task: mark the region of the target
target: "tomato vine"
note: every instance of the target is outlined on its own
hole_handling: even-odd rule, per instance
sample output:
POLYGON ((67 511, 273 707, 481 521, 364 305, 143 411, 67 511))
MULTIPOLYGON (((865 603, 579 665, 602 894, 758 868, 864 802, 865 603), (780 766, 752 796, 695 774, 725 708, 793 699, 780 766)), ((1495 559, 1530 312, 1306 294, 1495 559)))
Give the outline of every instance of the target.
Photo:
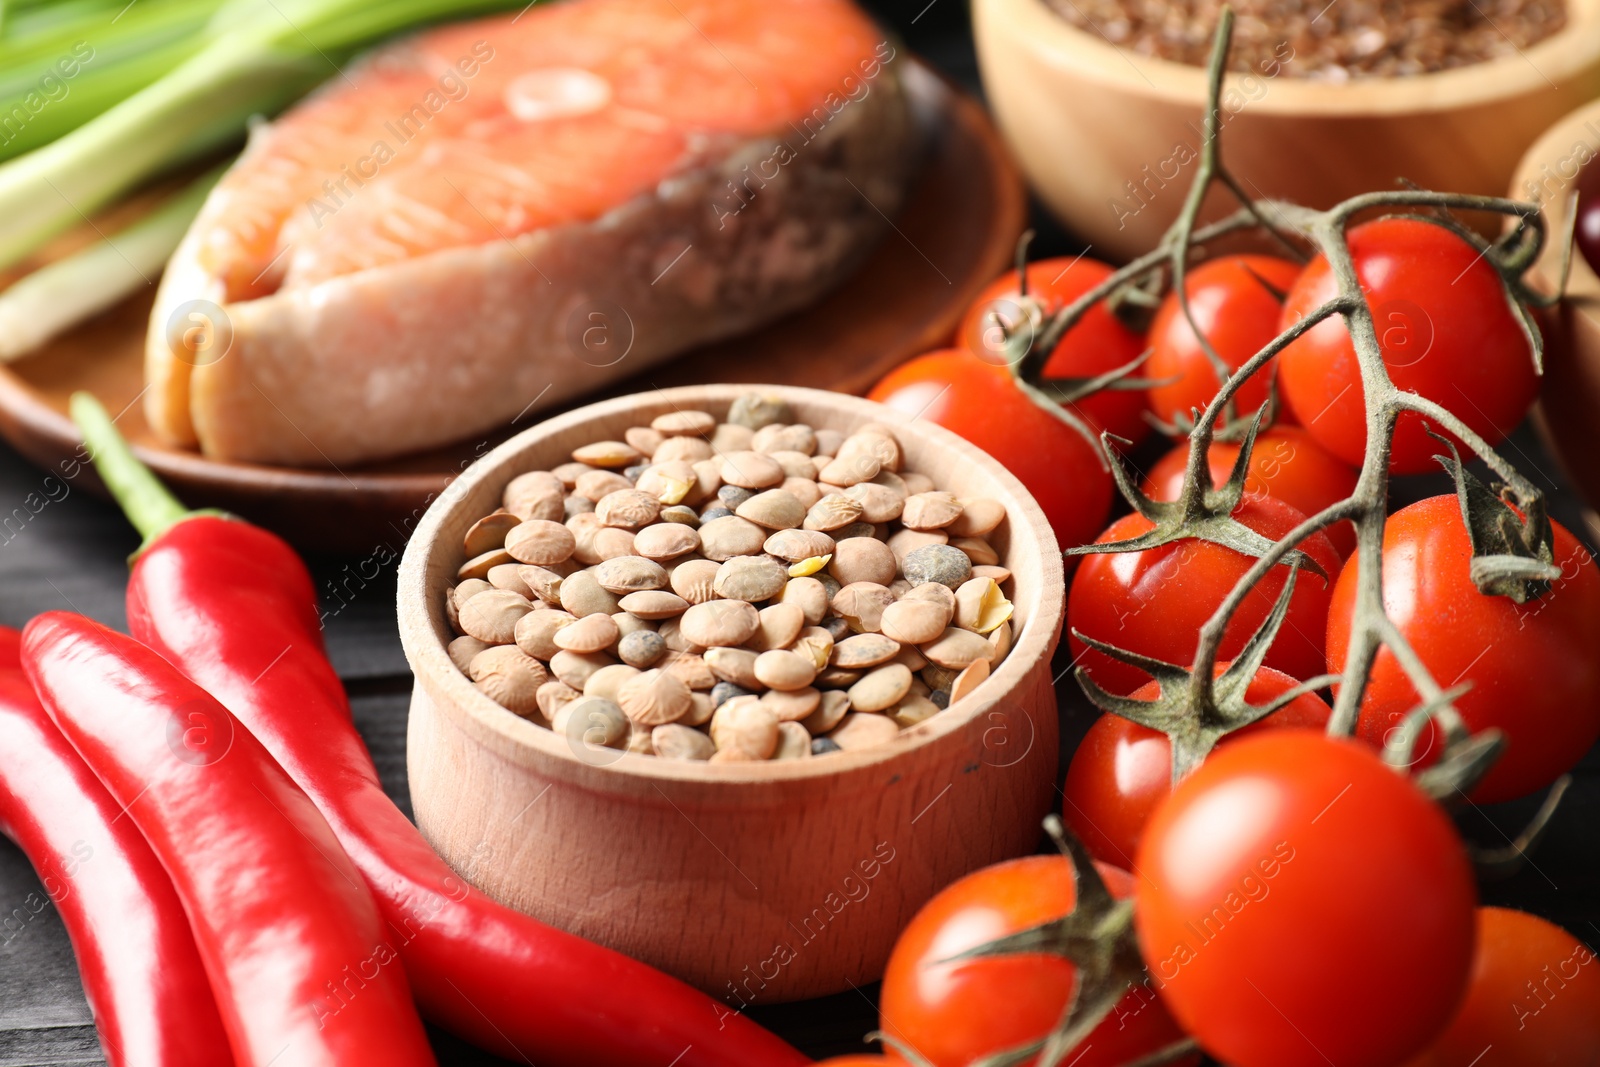
MULTIPOLYGON (((1170 734, 1175 782, 1199 764, 1221 736, 1260 720, 1277 706, 1251 707, 1242 695, 1282 619, 1294 582, 1321 571, 1299 547, 1319 531, 1348 519, 1356 529, 1357 589, 1344 672, 1308 680, 1296 692, 1338 683, 1327 733, 1338 738, 1355 734, 1365 688, 1380 649, 1388 648, 1420 699, 1383 751, 1396 773, 1409 773, 1419 737, 1432 722, 1446 740, 1441 759, 1415 774, 1415 784, 1438 801, 1465 794, 1487 772, 1506 743, 1498 729, 1470 733, 1453 703, 1467 688, 1441 686, 1384 608, 1382 552, 1395 428, 1402 415, 1421 418, 1442 444, 1440 462, 1453 476, 1473 549, 1472 580, 1481 592, 1522 602, 1542 596, 1559 576, 1542 494, 1467 423, 1433 399, 1396 387, 1384 360, 1374 319, 1346 233, 1356 218, 1375 211, 1406 212, 1446 228, 1468 243, 1495 272, 1529 347, 1535 370, 1542 370, 1543 342, 1532 312, 1561 298, 1532 291, 1523 280, 1548 238, 1538 205, 1502 198, 1426 191, 1409 186, 1355 196, 1324 211, 1248 195, 1222 162, 1220 99, 1235 13, 1222 8, 1209 65, 1204 138, 1193 183, 1176 221, 1156 248, 1131 262, 1031 329, 1009 363, 1019 390, 1087 436, 1089 431, 1058 406, 1059 388, 1043 376, 1044 363, 1067 332, 1095 305, 1150 307, 1170 290, 1222 386, 1189 429, 1183 488, 1174 502, 1157 503, 1134 486, 1113 454, 1117 438, 1102 433, 1098 442, 1124 496, 1155 527, 1133 539, 1070 547, 1067 554, 1141 551, 1190 537, 1214 542, 1253 558, 1249 567, 1200 630, 1191 665, 1169 665, 1074 634, 1087 645, 1157 677, 1162 696, 1147 702, 1108 694, 1080 671, 1079 680, 1096 706, 1170 734), (1270 540, 1234 519, 1257 430, 1276 397, 1252 418, 1237 418, 1234 399, 1242 386, 1302 335, 1338 315, 1353 343, 1363 395, 1367 446, 1353 492, 1308 516, 1279 540, 1270 540), (1246 231, 1265 235, 1300 261, 1320 254, 1337 285, 1336 294, 1279 334, 1236 369, 1230 369, 1203 332, 1189 303, 1186 281, 1195 247, 1246 231), (1275 610, 1228 670, 1216 669, 1227 627, 1254 588, 1280 564, 1291 569, 1275 610), (1228 483, 1213 489, 1208 458, 1213 441, 1241 439, 1240 453, 1228 483), (1455 210, 1502 215, 1509 223, 1500 239, 1488 240, 1455 221, 1455 210), (1237 200, 1238 208, 1215 223, 1199 224, 1200 208, 1217 185, 1237 200), (1486 463, 1501 484, 1491 489, 1467 472, 1452 440, 1486 463)), ((1101 1020, 1142 970, 1129 977, 1125 904, 1110 902, 1081 847, 1050 826, 1077 873, 1080 904, 1073 914, 982 948, 983 953, 1054 950, 1077 961, 1084 983, 1050 1037, 1025 1049, 1008 1050, 982 1061, 987 1067, 1032 1061, 1052 1067, 1101 1020), (1094 930, 1118 943, 1096 942, 1094 930)), ((1558 781, 1528 831, 1509 849, 1479 857, 1501 866, 1519 857, 1548 819, 1565 788, 1558 781)), ((1148 1063, 1171 1062, 1193 1051, 1192 1041, 1159 1052, 1148 1063)), ((1563 288, 1572 241, 1568 233, 1562 273, 1563 288)))
MULTIPOLYGON (((1020 387, 1046 402, 1036 383, 1043 357, 1091 306, 1129 288, 1149 294, 1168 276, 1185 316, 1216 367, 1224 366, 1195 321, 1184 287, 1194 247, 1243 230, 1264 233, 1299 254, 1309 248, 1325 256, 1338 283, 1338 294, 1289 327, 1228 376, 1190 432, 1184 487, 1177 502, 1152 503, 1121 474, 1117 481, 1132 504, 1158 526, 1135 542, 1108 542, 1069 548, 1068 554, 1132 551, 1191 537, 1214 541, 1256 558, 1201 630, 1188 681, 1190 706, 1204 711, 1215 707, 1215 667, 1226 626, 1252 589, 1277 565, 1305 561, 1298 547, 1310 535, 1346 519, 1355 524, 1361 577, 1350 648, 1328 729, 1335 736, 1353 735, 1367 677, 1380 646, 1390 649, 1423 699, 1414 716, 1435 719, 1454 743, 1455 773, 1430 769, 1439 786, 1464 786, 1484 768, 1482 748, 1495 748, 1494 737, 1467 738, 1446 690, 1436 681, 1383 610, 1380 556, 1388 500, 1390 448, 1398 416, 1412 412, 1466 444, 1505 483, 1498 493, 1461 489, 1463 504, 1498 507, 1499 513, 1468 513, 1468 529, 1500 528, 1506 513, 1527 516, 1516 551, 1500 547, 1474 559, 1486 592, 1504 593, 1508 582, 1525 582, 1528 596, 1538 596, 1538 584, 1559 576, 1548 557, 1548 528, 1542 494, 1471 427, 1436 401, 1395 387, 1384 363, 1374 322, 1344 234, 1353 218, 1375 209, 1430 209, 1438 222, 1470 243, 1497 272, 1538 367, 1542 366, 1543 342, 1530 310, 1559 300, 1535 293, 1521 279, 1542 250, 1546 230, 1537 205, 1502 198, 1433 192, 1411 188, 1361 194, 1322 212, 1282 201, 1251 199, 1221 163, 1219 103, 1234 14, 1223 8, 1208 72, 1209 100, 1197 172, 1180 215, 1158 247, 1119 270, 1047 321, 1029 352, 1012 366, 1020 387), (1239 487, 1211 488, 1207 454, 1239 388, 1304 333, 1335 315, 1342 316, 1354 344, 1365 401, 1368 448, 1353 494, 1308 517, 1281 539, 1271 543, 1230 518, 1239 487), (1516 224, 1493 243, 1455 222, 1450 211, 1499 213, 1516 224), (1241 205, 1233 214, 1207 226, 1196 225, 1201 206, 1214 183, 1222 185, 1241 205)), ((1236 479, 1246 467, 1255 424, 1251 424, 1235 472, 1236 479)), ((1397 766, 1409 766, 1409 751, 1398 747, 1387 754, 1397 766)))

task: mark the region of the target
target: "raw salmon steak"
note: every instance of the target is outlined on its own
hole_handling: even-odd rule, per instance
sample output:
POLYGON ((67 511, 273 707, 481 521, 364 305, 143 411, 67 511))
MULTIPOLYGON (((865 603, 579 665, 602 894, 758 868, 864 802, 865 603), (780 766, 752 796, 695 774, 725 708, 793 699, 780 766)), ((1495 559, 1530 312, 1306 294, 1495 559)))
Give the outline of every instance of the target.
POLYGON ((215 188, 166 270, 147 335, 148 421, 166 439, 222 459, 294 466, 337 466, 408 453, 494 430, 698 344, 746 330, 804 305, 849 275, 900 206, 915 154, 914 129, 893 44, 849 0, 566 0, 500 17, 450 25, 379 48, 280 118, 254 130, 245 152, 215 188))

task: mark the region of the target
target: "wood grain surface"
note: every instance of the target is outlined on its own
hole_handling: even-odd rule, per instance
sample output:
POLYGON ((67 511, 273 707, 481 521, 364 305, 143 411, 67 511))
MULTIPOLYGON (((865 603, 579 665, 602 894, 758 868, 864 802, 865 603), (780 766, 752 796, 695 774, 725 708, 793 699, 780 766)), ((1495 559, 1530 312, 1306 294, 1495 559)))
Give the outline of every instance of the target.
MULTIPOLYGON (((113 509, 76 480, 51 482, 22 456, 0 444, 0 623, 17 627, 40 611, 70 608, 125 630, 123 603, 127 555, 137 547, 137 537, 113 509)), ((398 532, 388 532, 337 556, 313 557, 313 568, 324 603, 325 631, 331 657, 352 696, 355 719, 377 761, 386 791, 409 812, 404 732, 412 682, 399 642, 395 614, 395 567, 404 544, 398 532)), ((43 889, 19 851, 0 839, 0 1067, 103 1064, 64 931, 53 908, 37 906, 43 889)), ((1592 945, 1600 943, 1600 850, 1592 829, 1600 823, 1600 755, 1592 751, 1577 769, 1575 784, 1533 860, 1510 878, 1481 886, 1485 902, 1530 910, 1561 924, 1592 945)), ((754 1004, 749 1014, 816 1057, 862 1050, 861 1036, 876 1027, 875 987, 867 986, 830 997, 784 1005, 754 1004)), ((964 5, 952 0, 891 5, 877 3, 882 19, 898 27, 911 45, 970 86, 976 79, 964 5)), ((1504 453, 1550 495, 1553 515, 1595 550, 1597 540, 1582 524, 1582 506, 1534 435, 1526 428, 1513 436, 1504 453)), ((1061 752, 1069 755, 1095 716, 1078 694, 1063 653, 1055 664, 1061 712, 1061 752)), ((1503 844, 1532 812, 1530 801, 1462 814, 1464 832, 1487 844, 1503 844)), ((505 1063, 434 1031, 435 1048, 444 1067, 488 1067, 505 1063)), ((1039 256, 1075 254, 1083 245, 1053 229, 1045 214, 1035 211, 1039 256)), ((1396 488, 1396 504, 1450 489, 1442 478, 1405 479, 1396 488)), ((1146 468, 1159 453, 1149 449, 1134 458, 1146 468)))

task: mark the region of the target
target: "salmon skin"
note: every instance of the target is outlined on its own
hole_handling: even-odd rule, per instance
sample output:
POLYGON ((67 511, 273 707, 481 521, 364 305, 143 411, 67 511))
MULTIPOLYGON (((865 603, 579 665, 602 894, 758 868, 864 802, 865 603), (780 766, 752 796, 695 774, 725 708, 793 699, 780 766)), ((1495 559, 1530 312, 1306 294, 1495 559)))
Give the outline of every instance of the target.
POLYGON ((164 439, 219 459, 289 466, 342 466, 418 451, 494 430, 696 345, 737 333, 801 307, 848 276, 900 208, 917 151, 896 45, 848 0, 565 0, 514 14, 446 26, 379 48, 276 121, 256 128, 243 155, 218 184, 166 269, 147 335, 147 418, 164 439))

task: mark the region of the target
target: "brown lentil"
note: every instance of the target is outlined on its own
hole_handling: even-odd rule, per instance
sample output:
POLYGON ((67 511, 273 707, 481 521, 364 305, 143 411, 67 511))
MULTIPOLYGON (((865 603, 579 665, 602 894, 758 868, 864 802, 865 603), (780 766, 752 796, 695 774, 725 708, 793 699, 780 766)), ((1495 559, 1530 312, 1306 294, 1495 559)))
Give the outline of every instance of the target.
POLYGON ((661 463, 680 461, 694 463, 710 459, 714 456, 713 446, 703 438, 684 436, 669 438, 661 443, 652 457, 654 462, 661 463))
POLYGON ((552 637, 553 642, 558 648, 579 653, 600 653, 616 644, 620 637, 618 626, 609 614, 595 613, 584 617, 569 625, 559 628, 552 637))
POLYGON ((618 699, 621 687, 628 681, 641 673, 640 669, 624 664, 610 664, 594 672, 585 682, 582 695, 586 697, 601 697, 614 702, 618 699))
POLYGON ((848 670, 877 666, 893 659, 900 650, 899 642, 880 634, 864 633, 843 640, 833 646, 831 666, 848 670))
POLYGON ((921 472, 903 470, 904 455, 890 427, 868 423, 850 434, 803 425, 780 400, 751 395, 734 404, 725 423, 704 411, 675 411, 573 451, 571 462, 511 478, 496 510, 476 521, 462 538, 464 562, 444 607, 456 632, 450 658, 482 690, 514 711, 586 743, 662 758, 719 762, 798 758, 879 744, 926 720, 979 682, 1010 646, 1010 604, 999 585, 1010 576, 987 537, 1006 516, 996 500, 958 498, 921 472))
POLYGON ((655 497, 631 487, 626 489, 620 489, 607 494, 596 501, 595 514, 604 525, 634 529, 649 525, 655 521, 660 512, 661 501, 655 497))
POLYGON ((899 732, 899 727, 890 717, 876 714, 851 713, 845 715, 837 727, 826 736, 841 749, 847 751, 876 747, 893 739, 899 732))
POLYGON ((950 627, 936 640, 922 647, 923 654, 933 663, 939 666, 957 670, 963 669, 976 660, 989 658, 993 650, 986 639, 970 631, 950 627))
POLYGON ((518 621, 534 609, 527 599, 509 591, 487 588, 461 604, 458 610, 461 627, 467 634, 492 645, 509 645, 514 641, 515 627, 518 621))
POLYGON ((635 426, 627 429, 624 434, 624 441, 647 458, 652 456, 665 438, 664 434, 652 427, 635 426))
POLYGON ((567 705, 581 698, 583 694, 558 680, 550 680, 539 687, 536 696, 538 708, 547 720, 553 720, 558 712, 567 705))
POLYGON ((574 689, 583 690, 589 678, 597 671, 616 662, 610 656, 598 653, 586 654, 565 650, 558 650, 549 660, 549 669, 557 678, 574 689))
POLYGON ((806 516, 806 507, 799 499, 785 489, 778 488, 759 493, 740 504, 735 510, 736 515, 769 530, 787 530, 800 526, 806 516))
POLYGON ((792 721, 780 721, 778 727, 779 734, 777 744, 771 759, 776 760, 799 759, 808 759, 812 757, 811 747, 812 739, 810 735, 799 723, 792 721))
POLYGON ((554 635, 559 629, 577 622, 577 617, 567 611, 552 609, 538 609, 525 615, 517 621, 514 631, 514 640, 518 647, 531 656, 547 661, 561 649, 554 643, 554 635))
POLYGON ((688 602, 676 594, 662 590, 644 590, 624 595, 618 603, 625 611, 642 619, 657 620, 672 618, 682 614, 689 606, 688 602))
POLYGON ((696 530, 684 524, 665 521, 647 527, 634 535, 635 551, 641 556, 657 562, 667 561, 698 550, 700 546, 700 536, 696 530))
POLYGON ((761 694, 759 698, 763 706, 767 707, 780 722, 804 720, 818 708, 821 698, 821 691, 809 686, 790 690, 773 689, 761 694))
POLYGON ((596 613, 613 614, 621 607, 616 596, 602 586, 592 570, 581 570, 563 579, 560 590, 560 602, 563 609, 579 618, 596 613))
POLYGON ((691 605, 707 602, 715 596, 714 585, 716 576, 720 569, 720 563, 707 559, 694 559, 683 562, 669 573, 669 582, 673 591, 691 605))
POLYGON ((722 564, 713 583, 714 593, 726 599, 755 603, 767 600, 779 593, 788 580, 787 571, 781 563, 769 556, 748 555, 731 558, 722 564))
POLYGON ((607 559, 596 567, 593 572, 596 582, 607 591, 620 596, 642 591, 659 590, 667 585, 668 579, 666 571, 658 563, 638 555, 622 555, 607 559))
POLYGON ((470 635, 463 635, 452 640, 446 648, 452 661, 462 673, 470 675, 470 664, 473 658, 480 652, 492 646, 470 635))
POLYGON ((678 621, 680 630, 689 640, 702 647, 731 646, 741 645, 753 637, 759 626, 759 613, 751 603, 740 600, 717 599, 691 606, 678 621))
POLYGON ((485 579, 489 570, 496 566, 512 562, 512 556, 504 549, 493 549, 467 560, 457 571, 457 580, 485 579))
POLYGON ((857 712, 881 712, 895 706, 910 692, 912 677, 911 671, 899 663, 891 663, 869 672, 850 687, 847 694, 851 707, 857 712))
POLYGON ((537 691, 549 678, 543 665, 511 644, 486 648, 473 657, 468 670, 475 684, 489 697, 514 712, 525 717, 538 710, 537 691))
POLYGON ((653 668, 632 677, 621 686, 618 703, 631 721, 644 725, 653 726, 675 721, 688 711, 691 703, 689 688, 682 680, 667 672, 653 668))
POLYGON ((845 586, 833 598, 832 609, 838 615, 848 620, 852 629, 858 632, 880 632, 882 615, 887 608, 896 601, 888 587, 869 581, 858 581, 845 586))
MULTIPOLYGON (((1500 0, 1480 3, 1475 0, 1346 0, 1345 4, 1327 5, 1325 0, 1234 0, 1238 16, 1229 58, 1229 69, 1272 77, 1282 75, 1337 83, 1362 78, 1416 75, 1463 67, 1520 52, 1559 31, 1567 22, 1566 6, 1558 0, 1500 0)), ((1070 23, 1120 48, 1202 68, 1207 62, 1222 0, 1047 0, 1051 8, 1070 23)))
POLYGON ((670 759, 706 761, 717 751, 709 736, 693 728, 676 723, 655 726, 650 733, 654 751, 657 756, 670 759))

